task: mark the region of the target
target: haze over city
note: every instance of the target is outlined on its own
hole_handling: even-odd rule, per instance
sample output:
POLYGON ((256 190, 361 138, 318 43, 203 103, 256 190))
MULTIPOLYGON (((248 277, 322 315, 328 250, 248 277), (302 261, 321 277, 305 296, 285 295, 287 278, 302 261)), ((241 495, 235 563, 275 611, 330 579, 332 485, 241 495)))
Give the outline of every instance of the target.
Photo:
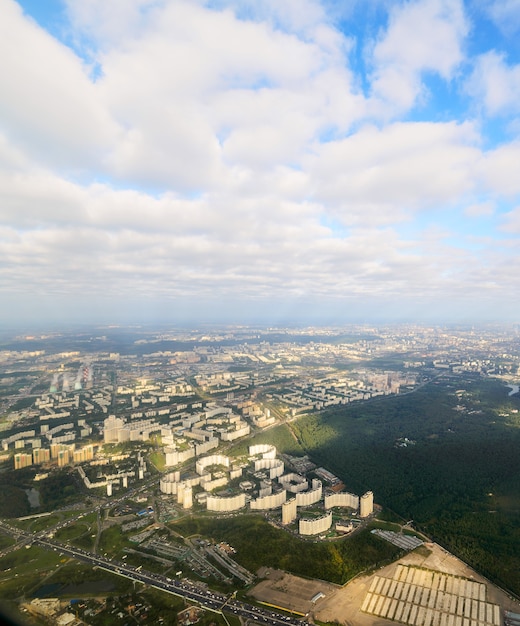
POLYGON ((5 325, 59 323, 66 321, 116 323, 165 320, 357 321, 415 319, 425 321, 514 321, 519 306, 519 196, 520 8, 517 0, 449 0, 333 2, 298 1, 68 0, 1 0, 0 50, 5 61, 0 69, 0 249, 2 309, 0 319, 5 325))

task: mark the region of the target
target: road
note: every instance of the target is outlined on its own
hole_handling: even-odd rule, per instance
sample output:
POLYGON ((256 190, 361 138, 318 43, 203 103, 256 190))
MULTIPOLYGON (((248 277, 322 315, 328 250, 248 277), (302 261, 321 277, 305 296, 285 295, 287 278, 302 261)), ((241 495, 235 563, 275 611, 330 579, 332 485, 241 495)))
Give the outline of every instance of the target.
MULTIPOLYGON (((195 603, 208 610, 218 613, 226 612, 269 626, 302 626, 308 623, 294 617, 287 616, 268 609, 251 605, 221 593, 202 588, 186 579, 171 578, 144 570, 119 561, 112 560, 102 555, 98 555, 74 546, 67 545, 50 538, 48 529, 35 533, 28 532, 11 526, 4 521, 0 521, 0 529, 18 539, 16 550, 22 545, 32 544, 48 549, 89 564, 115 574, 177 596, 195 603)), ((71 520, 67 520, 63 525, 69 524, 71 520)), ((16 547, 12 546, 9 551, 16 547)))

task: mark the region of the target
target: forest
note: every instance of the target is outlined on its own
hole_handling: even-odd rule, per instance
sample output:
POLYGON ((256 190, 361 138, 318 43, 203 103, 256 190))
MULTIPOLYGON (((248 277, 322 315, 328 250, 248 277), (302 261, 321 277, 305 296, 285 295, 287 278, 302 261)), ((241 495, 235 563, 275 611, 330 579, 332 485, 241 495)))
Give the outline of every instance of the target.
POLYGON ((246 515, 229 518, 189 517, 172 524, 175 531, 185 536, 200 535, 219 541, 226 541, 236 549, 236 560, 254 574, 262 565, 285 570, 297 575, 320 579, 340 584, 344 583, 360 572, 367 571, 391 562, 403 554, 400 549, 376 537, 367 529, 353 535, 346 540, 326 542, 301 539, 270 524, 261 515, 246 515))
POLYGON ((520 590, 520 399, 508 395, 509 390, 501 381, 470 376, 454 376, 447 374, 411 394, 384 398, 336 410, 305 416, 289 426, 302 449, 317 463, 326 467, 341 478, 350 492, 361 493, 369 489, 373 491, 376 502, 407 520, 413 519, 415 526, 499 585, 519 596, 520 590))

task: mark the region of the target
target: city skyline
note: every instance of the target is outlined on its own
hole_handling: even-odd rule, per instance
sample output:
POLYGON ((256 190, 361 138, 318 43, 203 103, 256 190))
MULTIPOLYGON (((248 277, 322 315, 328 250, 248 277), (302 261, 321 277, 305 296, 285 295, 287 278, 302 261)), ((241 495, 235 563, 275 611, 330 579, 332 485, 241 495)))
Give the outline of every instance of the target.
POLYGON ((6 62, 0 72, 0 205, 1 323, 8 325, 83 323, 184 322, 192 320, 325 323, 395 321, 457 322, 518 321, 520 260, 516 250, 520 228, 519 136, 520 54, 520 7, 517 0, 441 0, 352 2, 345 8, 334 2, 305 0, 279 2, 152 0, 55 0, 48 2, 2 0, 1 46, 6 62))

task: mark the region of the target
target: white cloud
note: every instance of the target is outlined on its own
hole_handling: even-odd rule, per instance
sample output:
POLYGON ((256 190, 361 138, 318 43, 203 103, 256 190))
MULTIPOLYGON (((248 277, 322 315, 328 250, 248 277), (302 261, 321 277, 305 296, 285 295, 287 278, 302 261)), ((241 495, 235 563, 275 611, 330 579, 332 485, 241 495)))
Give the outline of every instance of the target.
POLYGON ((106 41, 99 57, 103 73, 96 86, 112 117, 125 129, 104 162, 108 172, 123 180, 131 180, 146 184, 187 189, 215 186, 234 174, 226 168, 236 162, 253 170, 267 168, 296 161, 308 142, 324 129, 336 128, 344 131, 365 112, 364 99, 353 93, 351 74, 345 65, 348 40, 325 23, 318 23, 302 38, 279 30, 269 23, 239 20, 230 10, 218 11, 183 1, 153 7, 137 32, 131 30, 123 44, 116 40, 106 41))
POLYGON ((87 33, 91 41, 102 48, 107 44, 112 45, 116 42, 122 42, 130 36, 134 36, 140 32, 147 15, 151 14, 165 3, 161 0, 112 0, 108 2, 101 0, 64 0, 72 25, 77 32, 87 33))
POLYGON ((508 65, 503 54, 491 51, 476 58, 474 70, 467 84, 467 91, 474 97, 479 104, 481 101, 487 114, 492 115, 498 115, 515 111, 519 112, 520 92, 520 65, 508 65))
POLYGON ((381 130, 368 126, 346 139, 316 147, 316 156, 308 159, 307 169, 316 189, 315 198, 325 203, 345 223, 394 223, 410 216, 410 212, 442 207, 456 202, 472 191, 476 182, 472 171, 480 159, 480 152, 476 145, 478 139, 474 127, 468 123, 460 125, 453 123, 395 123, 381 130))
POLYGON ((425 94, 421 81, 421 74, 428 71, 438 73, 444 80, 450 80, 456 69, 464 59, 463 44, 468 31, 468 25, 464 13, 464 8, 461 0, 419 0, 398 5, 391 9, 388 28, 376 43, 373 52, 374 70, 372 80, 372 91, 375 97, 394 107, 395 112, 405 111, 413 106, 425 94))
POLYGON ((486 217, 492 216, 495 212, 495 208, 494 203, 490 202, 484 202, 480 203, 474 204, 467 206, 464 210, 464 215, 471 218, 486 217))
POLYGON ((314 2, 299 17, 294 7, 286 6, 284 19, 305 32, 305 37, 280 31, 275 23, 239 20, 229 9, 218 11, 189 2, 149 2, 145 0, 125 3, 69 2, 69 7, 80 41, 84 33, 94 33, 102 41, 92 61, 100 66, 101 74, 94 84, 89 77, 90 68, 69 50, 23 16, 15 3, 5 0, 8 10, 5 23, 4 56, 16 59, 0 76, 6 95, 1 105, 4 130, 38 160, 86 175, 88 167, 100 177, 113 177, 122 182, 166 189, 193 190, 217 186, 236 175, 228 166, 236 162, 253 170, 295 163, 313 137, 331 129, 345 130, 365 112, 364 99, 352 91, 352 78, 345 64, 349 41, 325 22, 312 23, 312 17, 324 15, 314 2), (23 54, 13 51, 21 46, 23 54))
POLYGON ((483 0, 480 4, 487 14, 506 35, 514 35, 520 28, 520 0, 483 0))
POLYGON ((0 56, 10 61, 0 64, 0 129, 25 149, 41 159, 61 167, 73 169, 94 165, 117 136, 118 128, 108 114, 99 97, 96 87, 89 80, 87 70, 72 52, 23 16, 20 8, 13 0, 1 0, 2 19, 0 23, 0 56))
MULTIPOLYGON (((1 282, 3 294, 25 290, 65 302, 88 294, 92 302, 116 296, 119 302, 170 302, 219 300, 312 303, 354 300, 417 302, 431 298, 477 298, 481 289, 498 290, 491 278, 494 269, 516 264, 514 247, 505 245, 498 251, 483 242, 477 256, 456 242, 456 222, 464 237, 480 227, 478 217, 490 217, 503 198, 517 204, 519 148, 515 141, 483 151, 477 126, 471 121, 384 122, 427 97, 423 82, 425 71, 452 80, 464 58, 463 48, 467 25, 461 3, 436 0, 391 4, 390 23, 373 48, 372 96, 368 100, 355 87, 362 80, 347 63, 353 36, 336 30, 322 5, 310 0, 256 3, 251 0, 232 2, 125 0, 68 0, 77 41, 86 46, 102 73, 94 82, 84 61, 25 17, 12 0, 0 0, 7 16, 0 48, 6 54, 22 41, 24 49, 9 70, 0 71, 6 96, 0 104, 0 248, 1 282), (450 229, 441 220, 451 212, 450 229)), ((503 111, 512 101, 511 69, 498 56, 493 57, 503 76, 488 110, 503 111)), ((504 217, 503 227, 517 234, 517 210, 504 217)), ((520 281, 512 274, 509 289, 520 281)))
POLYGON ((518 235, 520 235, 520 206, 517 206, 510 211, 504 214, 502 220, 501 228, 503 231, 518 235))
POLYGON ((488 190, 500 197, 513 198, 520 193, 520 178, 518 175, 518 165, 520 162, 520 141, 513 141, 499 146, 495 149, 491 149, 484 154, 479 166, 478 171, 474 174, 479 177, 483 184, 486 185, 488 190))

